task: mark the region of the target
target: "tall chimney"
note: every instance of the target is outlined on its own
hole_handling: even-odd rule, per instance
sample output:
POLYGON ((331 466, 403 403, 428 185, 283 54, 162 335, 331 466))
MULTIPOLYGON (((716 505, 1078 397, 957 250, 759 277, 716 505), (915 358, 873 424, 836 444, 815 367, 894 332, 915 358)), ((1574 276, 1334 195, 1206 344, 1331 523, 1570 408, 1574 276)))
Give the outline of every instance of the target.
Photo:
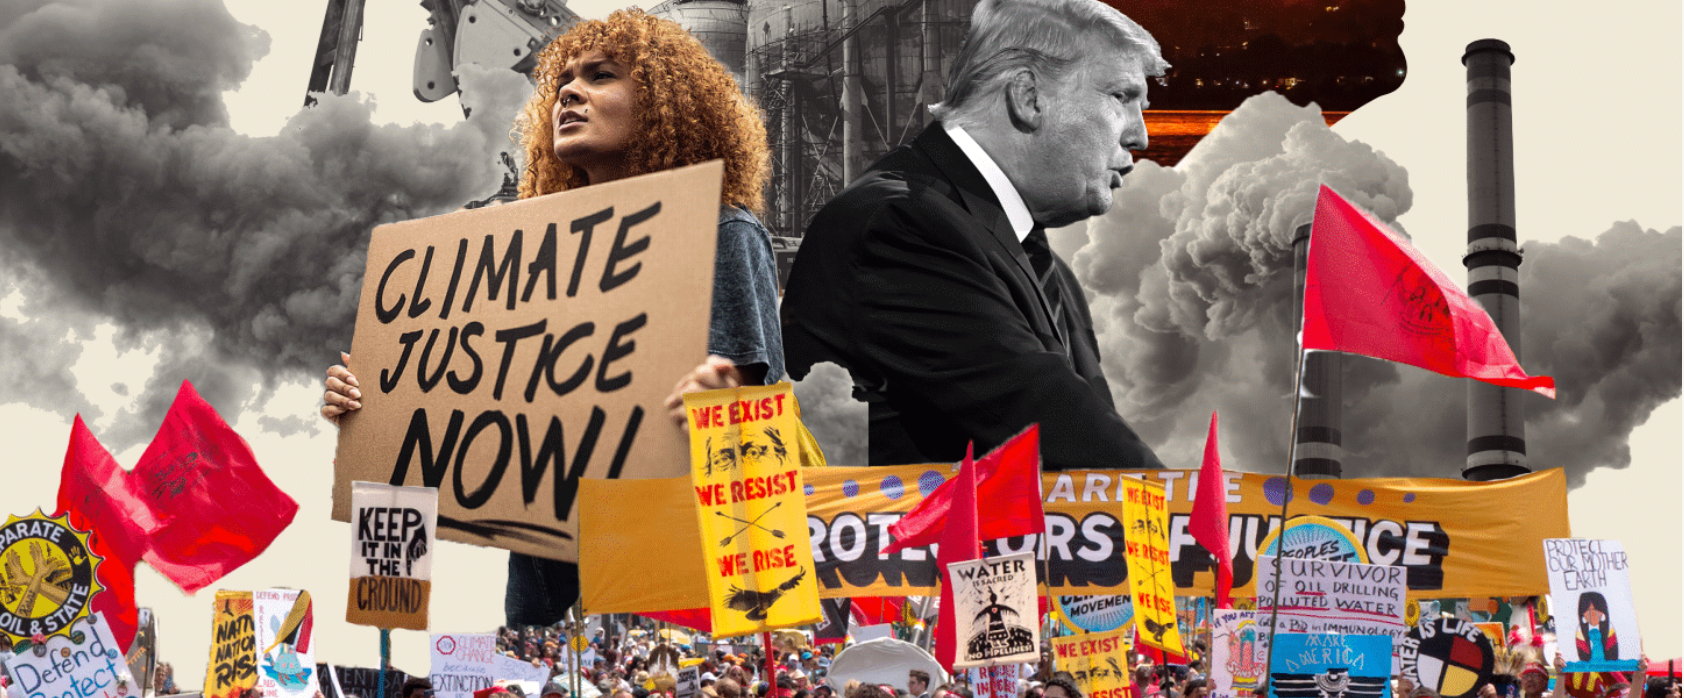
MULTIPOLYGON (((1483 306, 1519 359, 1521 353, 1518 272, 1522 257, 1516 241, 1510 68, 1515 58, 1505 41, 1485 39, 1469 43, 1462 59, 1467 71, 1467 175, 1469 202, 1468 252, 1463 259, 1469 273, 1468 294, 1483 306)), ((1462 473, 1465 480, 1486 481, 1528 473, 1520 390, 1469 380, 1467 390, 1467 458, 1462 473)))
MULTIPOLYGON (((1321 479, 1341 478, 1342 440, 1341 432, 1342 368, 1341 354, 1337 352, 1313 351, 1306 354, 1302 378, 1302 390, 1298 397, 1298 422, 1293 459, 1293 474, 1300 478, 1321 479)), ((1296 228, 1293 242, 1294 258, 1294 328, 1302 328, 1303 293, 1307 272, 1307 256, 1311 225, 1306 224, 1296 228)))

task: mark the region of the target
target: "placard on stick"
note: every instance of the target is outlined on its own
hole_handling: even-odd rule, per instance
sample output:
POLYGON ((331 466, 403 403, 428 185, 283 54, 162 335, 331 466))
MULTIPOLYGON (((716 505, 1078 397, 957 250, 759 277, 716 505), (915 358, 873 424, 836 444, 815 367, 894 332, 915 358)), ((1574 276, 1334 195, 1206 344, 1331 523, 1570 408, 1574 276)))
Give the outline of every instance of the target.
POLYGON ((47 638, 45 652, 23 651, 17 653, 5 662, 15 694, 35 697, 124 698, 142 696, 142 690, 128 670, 124 657, 103 615, 97 612, 77 618, 70 626, 70 632, 47 638))
POLYGON ((427 630, 430 595, 430 573, 435 545, 438 489, 425 487, 403 487, 357 481, 353 486, 353 520, 346 622, 385 628, 427 630))
POLYGON ((1635 671, 1641 647, 1635 611, 1630 592, 1628 561, 1619 541, 1584 539, 1544 539, 1544 550, 1552 603, 1559 636, 1564 639, 1571 633, 1573 645, 1562 644, 1562 654, 1567 660, 1565 672, 1635 671))
POLYGON ((335 470, 333 519, 350 521, 350 482, 357 480, 439 488, 440 537, 569 561, 577 560, 577 483, 580 478, 669 477, 684 475, 688 461, 685 433, 666 420, 663 402, 673 383, 705 357, 722 165, 713 162, 503 205, 377 227, 371 239, 350 364, 361 385, 362 408, 343 419, 335 470))

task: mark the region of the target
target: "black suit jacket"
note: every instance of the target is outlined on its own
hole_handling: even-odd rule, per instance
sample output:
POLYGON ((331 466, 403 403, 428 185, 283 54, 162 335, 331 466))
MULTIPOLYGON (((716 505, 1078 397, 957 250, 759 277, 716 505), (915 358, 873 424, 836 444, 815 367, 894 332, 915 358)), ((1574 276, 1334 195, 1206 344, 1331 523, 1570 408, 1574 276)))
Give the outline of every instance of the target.
POLYGON ((788 369, 799 380, 818 362, 830 361, 849 369, 856 384, 856 396, 869 402, 871 465, 957 461, 963 457, 967 441, 974 440, 979 456, 1033 423, 1041 424, 1041 449, 1045 469, 1162 468, 1162 464, 1117 414, 1103 375, 1086 300, 1070 268, 1055 257, 1056 282, 1062 287, 1062 311, 1055 317, 1022 246, 986 180, 936 121, 911 143, 888 154, 816 214, 807 231, 787 283, 781 312, 788 369))

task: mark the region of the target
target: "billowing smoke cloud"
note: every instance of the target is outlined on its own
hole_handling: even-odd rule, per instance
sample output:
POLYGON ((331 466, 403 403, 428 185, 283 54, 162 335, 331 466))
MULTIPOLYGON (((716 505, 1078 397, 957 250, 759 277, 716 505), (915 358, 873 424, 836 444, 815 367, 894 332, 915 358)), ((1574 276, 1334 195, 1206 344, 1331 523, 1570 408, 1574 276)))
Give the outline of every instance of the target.
MULTIPOLYGON (((1327 129, 1318 109, 1297 107, 1270 93, 1249 100, 1227 118, 1172 170, 1146 161, 1126 179, 1109 214, 1053 236, 1062 250, 1076 250, 1070 258, 1091 302, 1101 352, 1120 412, 1170 467, 1198 467, 1210 412, 1221 414, 1226 468, 1281 473, 1287 465, 1293 403, 1294 341, 1291 244, 1297 227, 1310 222, 1318 185, 1325 183, 1400 230, 1394 221, 1412 205, 1406 172, 1384 155, 1327 129)), ((1655 407, 1680 395, 1680 228, 1659 233, 1631 222, 1618 224, 1592 242, 1571 238, 1557 244, 1528 244, 1522 277, 1522 362, 1530 373, 1555 376, 1561 399, 1526 398, 1528 451, 1533 469, 1563 467, 1575 487, 1592 468, 1629 465, 1628 436, 1655 407)), ((1466 381, 1363 357, 1343 356, 1345 477, 1414 476, 1458 478, 1466 455, 1466 381)), ((823 445, 863 443, 864 422, 816 424, 823 445)), ((846 405, 845 383, 827 384, 822 397, 803 395, 803 404, 846 405)))
POLYGON ((802 421, 813 434, 831 465, 858 466, 868 464, 867 423, 867 405, 852 398, 852 381, 846 369, 831 363, 826 362, 814 366, 805 379, 793 385, 801 409, 802 421))
MULTIPOLYGON (((236 22, 216 0, 67 0, 12 6, 0 13, 0 195, 0 246, 9 267, 27 266, 47 281, 28 290, 43 312, 58 308, 112 318, 128 338, 182 336, 188 341, 163 341, 160 368, 136 400, 134 414, 155 423, 184 377, 231 419, 254 381, 318 373, 348 347, 370 227, 440 213, 494 191, 502 176, 496 153, 507 148, 512 113, 531 88, 510 71, 469 73, 462 77, 473 117, 457 126, 376 126, 370 120, 372 105, 358 96, 323 96, 316 107, 298 112, 277 137, 248 137, 231 131, 220 93, 241 83, 269 44, 264 32, 236 22)), ((138 421, 103 435, 119 448, 150 436, 138 421)), ((6 395, 68 414, 69 406, 28 390, 6 395)))

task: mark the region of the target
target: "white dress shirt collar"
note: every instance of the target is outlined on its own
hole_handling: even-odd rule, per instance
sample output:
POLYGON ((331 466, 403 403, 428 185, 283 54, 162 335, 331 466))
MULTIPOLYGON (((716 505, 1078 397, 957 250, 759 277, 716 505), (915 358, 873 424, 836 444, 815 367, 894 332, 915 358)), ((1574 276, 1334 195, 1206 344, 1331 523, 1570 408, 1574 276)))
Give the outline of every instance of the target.
POLYGON ((944 130, 982 175, 999 201, 1018 240, 1022 242, 1032 230, 1034 223, 1028 208, 1004 172, 979 144, 959 126, 944 124, 944 130))

